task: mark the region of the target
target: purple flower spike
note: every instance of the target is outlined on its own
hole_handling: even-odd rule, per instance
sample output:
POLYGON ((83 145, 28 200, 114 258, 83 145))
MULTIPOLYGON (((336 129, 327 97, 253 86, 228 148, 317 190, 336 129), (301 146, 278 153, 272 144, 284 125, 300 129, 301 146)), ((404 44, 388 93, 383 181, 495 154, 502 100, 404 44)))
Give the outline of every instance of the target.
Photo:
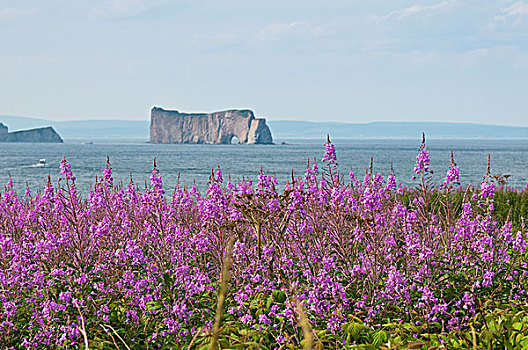
POLYGON ((430 163, 429 156, 428 147, 423 144, 420 149, 418 154, 416 158, 416 164, 414 170, 415 174, 425 173, 429 172, 429 167, 430 163))
POLYGON ((103 174, 104 181, 110 185, 114 184, 113 183, 112 170, 110 163, 108 155, 107 157, 107 161, 103 174))
POLYGON ((451 152, 451 163, 449 169, 448 169, 446 174, 446 178, 442 184, 441 186, 445 188, 446 188, 455 184, 459 184, 459 170, 454 161, 453 152, 452 150, 451 152))
POLYGON ((217 170, 215 176, 215 181, 221 183, 223 182, 222 172, 219 165, 217 168, 217 170))
POLYGON ((481 191, 481 195, 483 198, 492 197, 493 197, 494 193, 494 187, 493 183, 482 182, 480 187, 481 191))
POLYGON ((60 173, 61 175, 65 175, 67 180, 70 180, 75 181, 75 177, 73 175, 71 168, 71 164, 68 162, 67 161, 63 155, 63 158, 60 164, 60 173))
POLYGON ((325 152, 322 161, 324 162, 328 162, 328 164, 332 164, 336 163, 337 159, 337 158, 334 145, 331 142, 328 135, 327 136, 327 141, 325 144, 325 152))
MULTIPOLYGON (((416 163, 414 169, 414 173, 418 175, 424 176, 428 174, 433 174, 433 171, 429 169, 430 161, 428 148, 425 143, 425 132, 423 134, 422 142, 418 151, 418 154, 416 158, 416 163)), ((412 180, 417 179, 413 175, 412 180)))

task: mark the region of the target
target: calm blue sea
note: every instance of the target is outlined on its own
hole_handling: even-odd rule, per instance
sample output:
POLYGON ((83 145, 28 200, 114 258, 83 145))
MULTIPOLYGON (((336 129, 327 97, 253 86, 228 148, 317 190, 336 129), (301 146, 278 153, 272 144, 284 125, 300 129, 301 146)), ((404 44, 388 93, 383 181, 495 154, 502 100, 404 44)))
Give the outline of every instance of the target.
MULTIPOLYGON (((5 184, 10 173, 16 190, 21 194, 27 183, 33 191, 44 188, 48 175, 56 182, 59 171, 59 165, 63 155, 70 161, 81 192, 85 194, 96 177, 101 175, 108 155, 112 166, 115 180, 128 184, 131 173, 136 183, 143 184, 149 177, 153 160, 155 156, 166 189, 172 189, 177 183, 179 173, 181 185, 191 185, 194 181, 202 189, 206 186, 211 168, 220 165, 226 178, 241 179, 245 176, 254 179, 262 166, 264 170, 276 174, 280 183, 286 183, 292 168, 296 175, 302 175, 308 159, 320 161, 324 152, 324 140, 276 140, 277 145, 165 145, 142 143, 96 142, 92 144, 80 142, 66 142, 62 144, 25 144, 6 143, 0 144, 0 183, 5 184), (41 158, 46 158, 46 165, 40 167, 38 163, 41 158)), ((480 182, 486 170, 487 155, 491 153, 491 171, 493 175, 510 174, 509 184, 516 187, 524 187, 528 182, 528 140, 429 140, 431 167, 435 172, 436 179, 440 184, 450 161, 450 150, 455 151, 455 161, 459 165, 462 184, 476 184, 480 182)), ((350 165, 361 179, 372 155, 375 169, 386 174, 392 161, 398 182, 410 185, 416 154, 421 140, 391 140, 334 140, 340 169, 348 172, 350 165)))

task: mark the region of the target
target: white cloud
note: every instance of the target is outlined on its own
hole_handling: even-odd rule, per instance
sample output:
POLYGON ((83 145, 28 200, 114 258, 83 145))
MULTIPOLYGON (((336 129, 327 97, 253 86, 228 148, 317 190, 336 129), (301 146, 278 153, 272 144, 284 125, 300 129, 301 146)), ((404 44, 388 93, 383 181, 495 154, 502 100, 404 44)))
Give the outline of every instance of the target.
POLYGON ((278 39, 283 36, 294 32, 306 26, 306 22, 290 22, 292 23, 271 24, 266 26, 256 33, 253 37, 253 41, 270 40, 274 40, 278 39))
POLYGON ((232 32, 216 32, 214 33, 207 33, 197 34, 195 37, 197 40, 202 41, 210 42, 223 43, 227 42, 232 41, 238 38, 238 33, 232 32))
POLYGON ((37 11, 34 9, 22 9, 10 8, 0 9, 0 20, 11 20, 21 16, 28 15, 35 13, 37 11))
POLYGON ((528 2, 519 1, 504 9, 503 10, 504 13, 509 16, 528 16, 528 2))
POLYGON ((385 15, 379 16, 375 16, 371 17, 374 21, 378 22, 391 19, 402 20, 410 16, 417 15, 423 13, 432 12, 448 8, 454 5, 456 1, 454 0, 446 0, 430 5, 416 4, 406 8, 394 10, 385 15))
POLYGON ((495 21, 503 21, 512 18, 516 18, 518 23, 519 22, 523 21, 523 17, 528 17, 528 2, 522 1, 518 1, 500 11, 502 13, 494 18, 495 21))
POLYGON ((164 1, 156 0, 103 0, 97 5, 93 8, 93 16, 102 18, 123 17, 127 17, 134 16, 138 15, 147 10, 153 7, 160 5, 164 1))

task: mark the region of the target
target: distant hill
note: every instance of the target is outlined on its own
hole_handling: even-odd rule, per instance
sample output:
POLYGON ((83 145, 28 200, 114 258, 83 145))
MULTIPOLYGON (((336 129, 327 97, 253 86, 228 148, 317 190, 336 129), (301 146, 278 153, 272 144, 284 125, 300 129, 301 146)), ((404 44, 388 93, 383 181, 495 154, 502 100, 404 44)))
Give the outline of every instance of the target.
POLYGON ((268 121, 274 138, 278 139, 301 138, 310 139, 315 138, 322 139, 328 134, 334 138, 346 138, 350 139, 361 138, 418 138, 424 131, 429 139, 434 138, 528 138, 528 127, 520 127, 466 123, 428 122, 383 122, 361 123, 311 122, 297 121, 268 121))
POLYGON ((148 141, 149 135, 150 121, 144 121, 108 120, 95 120, 65 121, 61 122, 35 118, 11 116, 0 116, 0 121, 9 127, 12 131, 39 127, 52 126, 66 140, 85 139, 123 139, 148 141))
MULTIPOLYGON (((470 123, 420 122, 383 122, 361 123, 317 122, 293 121, 271 121, 266 121, 270 127, 274 139, 324 139, 328 133, 333 138, 411 138, 415 139, 425 132, 428 138, 509 138, 528 138, 528 127, 519 127, 470 123)), ((42 127, 51 126, 66 140, 129 140, 148 141, 150 132, 150 121, 102 120, 88 120, 59 122, 36 118, 0 115, 0 121, 14 131, 42 127)))

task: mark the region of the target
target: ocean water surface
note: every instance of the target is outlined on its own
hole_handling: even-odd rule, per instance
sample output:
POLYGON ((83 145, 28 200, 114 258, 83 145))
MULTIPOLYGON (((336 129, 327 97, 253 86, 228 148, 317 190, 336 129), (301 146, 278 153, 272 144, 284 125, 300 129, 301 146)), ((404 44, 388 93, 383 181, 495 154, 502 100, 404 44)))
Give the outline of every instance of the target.
MULTIPOLYGON (((29 185, 32 191, 42 190, 49 175, 55 184, 58 178, 60 161, 64 155, 70 163, 81 193, 85 194, 96 178, 101 176, 108 154, 113 169, 114 181, 128 184, 131 176, 136 184, 143 186, 149 177, 155 156, 166 190, 171 191, 179 182, 180 186, 191 186, 194 182, 202 190, 206 187, 211 169, 220 166, 226 179, 240 180, 245 177, 255 180, 260 169, 276 175, 280 184, 284 184, 291 176, 292 168, 296 176, 302 176, 308 159, 312 162, 315 158, 321 170, 325 140, 276 140, 276 145, 224 145, 152 144, 137 142, 66 142, 62 144, 0 143, 0 182, 6 184, 10 174, 15 188, 20 194, 29 185), (46 158, 46 163, 43 167, 38 161, 46 158)), ((430 152, 431 167, 435 172, 434 179, 440 184, 450 163, 450 151, 454 150, 455 160, 460 169, 461 184, 479 184, 486 171, 487 155, 491 155, 491 175, 509 174, 508 184, 517 187, 524 187, 528 182, 528 140, 437 140, 427 141, 430 152)), ((411 140, 386 139, 382 140, 334 140, 340 170, 347 174, 351 167, 361 180, 372 156, 375 170, 387 175, 392 161, 397 181, 409 185, 413 184, 411 177, 421 139, 411 140)))

